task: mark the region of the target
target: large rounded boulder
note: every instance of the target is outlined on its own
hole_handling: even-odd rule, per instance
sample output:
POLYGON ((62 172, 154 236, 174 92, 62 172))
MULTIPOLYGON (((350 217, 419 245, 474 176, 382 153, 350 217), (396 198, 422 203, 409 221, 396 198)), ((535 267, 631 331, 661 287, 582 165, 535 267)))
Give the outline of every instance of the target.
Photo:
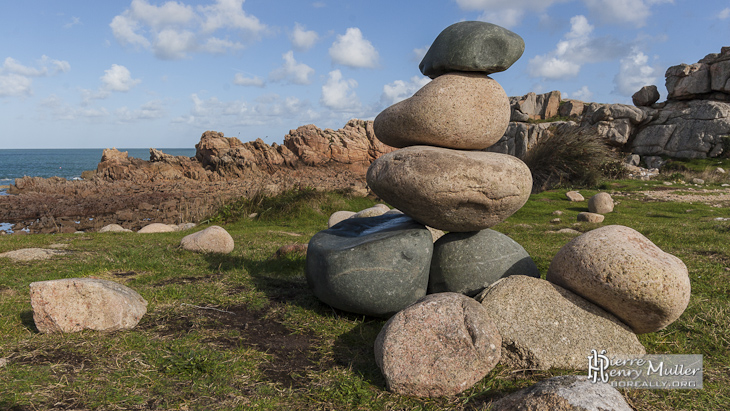
POLYGON ((590 231, 572 240, 559 251, 552 261, 546 277, 548 281, 568 289, 614 314, 638 334, 661 330, 679 318, 689 303, 691 287, 686 265, 677 257, 665 252, 636 230, 621 225, 611 225, 590 231))
POLYGON ((321 231, 314 235, 309 243, 306 262, 306 276, 308 284, 315 296, 325 303, 335 308, 354 313, 382 317, 390 316, 425 296, 428 284, 429 267, 433 249, 432 233, 425 227, 404 214, 389 214, 375 217, 347 219, 326 230, 321 231))
POLYGON ((427 226, 446 231, 478 231, 500 223, 522 207, 528 199, 532 189, 532 176, 528 167, 518 158, 505 154, 477 151, 465 151, 426 146, 412 146, 383 155, 373 162, 367 172, 367 182, 372 191, 389 204, 427 226))

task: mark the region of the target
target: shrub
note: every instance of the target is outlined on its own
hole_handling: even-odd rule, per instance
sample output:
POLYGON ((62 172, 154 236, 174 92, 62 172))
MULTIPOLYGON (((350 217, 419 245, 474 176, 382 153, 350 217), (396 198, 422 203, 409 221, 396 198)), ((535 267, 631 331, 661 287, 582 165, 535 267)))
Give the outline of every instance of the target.
POLYGON ((523 160, 531 170, 533 178, 533 187, 532 192, 536 193, 560 186, 587 187, 596 187, 600 181, 608 176, 616 178, 623 175, 617 156, 599 135, 586 130, 577 130, 564 133, 558 133, 553 130, 546 137, 539 141, 528 151, 523 160))

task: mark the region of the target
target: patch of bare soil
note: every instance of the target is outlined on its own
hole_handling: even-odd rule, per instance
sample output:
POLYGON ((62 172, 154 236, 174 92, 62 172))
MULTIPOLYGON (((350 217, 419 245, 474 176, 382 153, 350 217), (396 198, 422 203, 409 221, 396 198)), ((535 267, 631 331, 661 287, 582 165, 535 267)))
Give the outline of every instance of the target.
POLYGON ((689 203, 697 202, 712 205, 730 205, 730 188, 714 189, 677 188, 657 187, 656 189, 638 192, 645 196, 647 200, 652 201, 682 202, 689 203))

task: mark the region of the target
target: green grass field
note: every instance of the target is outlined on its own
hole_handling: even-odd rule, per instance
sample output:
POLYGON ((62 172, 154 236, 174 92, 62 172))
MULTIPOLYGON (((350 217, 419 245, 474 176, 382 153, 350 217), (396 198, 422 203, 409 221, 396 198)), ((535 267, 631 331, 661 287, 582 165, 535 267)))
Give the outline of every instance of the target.
MULTIPOLYGON (((375 200, 305 190, 270 199, 261 197, 228 205, 207 223, 222 225, 235 238, 236 248, 230 255, 200 255, 179 249, 180 239, 191 232, 152 234, 127 233, 0 236, 0 252, 61 244, 72 253, 45 261, 15 262, 0 260, 0 410, 235 410, 239 409, 368 410, 488 409, 491 401, 550 376, 586 372, 565 370, 537 371, 507 369, 499 365, 480 382, 457 397, 428 399, 409 398, 389 393, 373 358, 373 342, 385 321, 339 312, 319 302, 308 290, 304 276, 305 256, 271 257, 282 244, 307 243, 313 234, 325 228, 330 213, 339 210, 359 210, 375 204, 375 200), (40 334, 34 326, 28 288, 30 282, 75 277, 94 277, 116 281, 137 290, 149 303, 148 312, 134 330, 105 333, 89 331, 70 334, 40 334)), ((619 180, 602 186, 619 202, 601 225, 622 224, 638 230, 664 250, 681 258, 688 266, 693 290, 690 305, 678 321, 659 332, 638 336, 649 353, 704 354, 704 390, 622 390, 629 403, 638 410, 730 410, 730 222, 715 219, 730 216, 730 203, 717 208, 703 203, 649 202, 637 191, 669 187, 657 182, 619 180)), ((587 211, 586 203, 569 203, 563 189, 534 194, 522 209, 494 229, 511 236, 530 253, 544 277, 553 255, 575 235, 550 233, 564 227, 586 232, 600 225, 575 222, 577 213, 587 211), (551 223, 555 209, 563 211, 560 224, 551 223)), ((586 198, 599 191, 580 190, 586 198)))

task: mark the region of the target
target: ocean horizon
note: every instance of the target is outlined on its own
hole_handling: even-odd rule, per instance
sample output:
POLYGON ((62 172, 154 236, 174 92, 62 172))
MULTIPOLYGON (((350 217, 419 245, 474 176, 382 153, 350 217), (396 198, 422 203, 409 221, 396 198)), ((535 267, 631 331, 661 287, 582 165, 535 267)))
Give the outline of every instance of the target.
MULTIPOLYGON (((80 179, 83 171, 95 170, 102 157, 103 149, 0 149, 0 187, 14 184, 15 179, 26 176, 47 178, 52 177, 61 177, 69 180, 80 179)), ((169 155, 194 157, 196 152, 195 148, 159 148, 159 150, 169 155)), ((130 157, 138 158, 144 160, 149 160, 149 148, 118 148, 122 152, 127 151, 130 157)), ((5 195, 6 188, 0 188, 0 195, 5 195)))

